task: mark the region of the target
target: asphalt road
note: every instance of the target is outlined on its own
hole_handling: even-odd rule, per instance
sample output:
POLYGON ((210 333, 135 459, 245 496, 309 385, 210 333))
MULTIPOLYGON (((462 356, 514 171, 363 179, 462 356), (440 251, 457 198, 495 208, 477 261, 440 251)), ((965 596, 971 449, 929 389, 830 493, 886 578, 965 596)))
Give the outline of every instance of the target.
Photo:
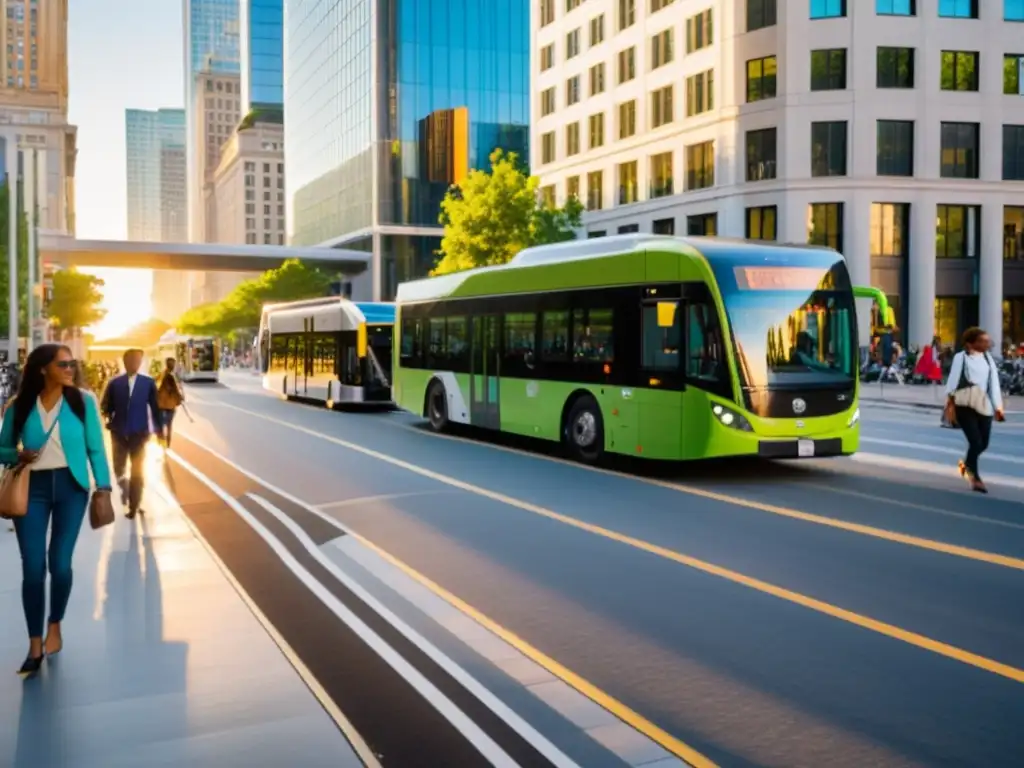
MULTIPOLYGON (((314 608, 305 587, 256 543, 226 499, 243 499, 251 515, 264 514, 248 495, 256 487, 319 546, 341 535, 328 518, 430 582, 567 672, 574 687, 602 703, 670 752, 723 766, 986 766, 1021 766, 1024 750, 1024 425, 998 425, 981 467, 992 493, 972 495, 955 473, 961 435, 938 428, 936 412, 865 405, 859 458, 785 463, 736 462, 675 467, 618 466, 599 472, 563 462, 542 447, 431 434, 409 413, 338 413, 280 400, 259 390, 256 379, 229 373, 223 385, 189 387, 193 423, 179 415, 169 482, 183 505, 233 568, 274 583, 261 586, 286 637, 329 637, 335 617, 314 608), (187 467, 200 471, 224 493, 204 496, 187 467)), ((582 737, 587 724, 549 710, 451 639, 363 572, 352 569, 374 594, 484 680, 487 688, 579 766, 620 765, 626 751, 582 737)), ((371 662, 314 643, 299 655, 326 675, 371 662)), ((481 725, 517 764, 542 764, 538 755, 498 722, 481 725)), ((478 723, 488 718, 448 679, 437 684, 478 723)), ((367 741, 386 738, 373 713, 354 713, 353 722, 374 730, 367 741)), ((360 693, 339 680, 340 707, 359 709, 360 693)), ((282 540, 292 534, 277 521, 265 523, 282 540)))

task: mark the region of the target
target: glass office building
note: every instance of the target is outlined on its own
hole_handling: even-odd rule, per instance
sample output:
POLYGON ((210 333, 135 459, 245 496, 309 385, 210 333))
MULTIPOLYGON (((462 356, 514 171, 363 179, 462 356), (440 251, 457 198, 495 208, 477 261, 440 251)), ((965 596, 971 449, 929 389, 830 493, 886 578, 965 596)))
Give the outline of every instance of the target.
POLYGON ((242 113, 247 114, 251 109, 272 110, 281 110, 283 103, 283 22, 284 0, 240 0, 240 51, 242 98, 242 113))
POLYGON ((184 238, 187 217, 185 175, 185 112, 181 109, 138 110, 129 108, 126 112, 126 151, 128 236, 130 240, 148 241, 181 242, 184 238))
POLYGON ((356 0, 341 5, 332 0, 296 0, 288 3, 285 84, 286 166, 291 240, 299 244, 327 244, 374 252, 372 283, 357 290, 388 300, 399 282, 425 275, 436 261, 441 232, 438 222, 440 202, 449 186, 458 183, 471 168, 485 167, 494 148, 517 152, 528 165, 529 103, 529 0, 356 0))

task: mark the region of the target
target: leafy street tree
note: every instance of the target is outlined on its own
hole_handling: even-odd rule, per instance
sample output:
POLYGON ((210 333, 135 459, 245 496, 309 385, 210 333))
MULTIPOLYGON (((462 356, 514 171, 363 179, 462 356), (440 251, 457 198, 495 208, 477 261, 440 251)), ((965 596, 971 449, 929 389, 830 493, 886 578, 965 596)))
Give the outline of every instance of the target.
MULTIPOLYGON (((9 196, 7 183, 0 183, 0 336, 7 338, 9 331, 8 324, 9 288, 8 245, 8 214, 9 196)), ((19 305, 20 309, 19 324, 20 333, 24 336, 27 320, 27 282, 28 260, 28 241, 27 218, 22 210, 19 214, 18 252, 19 305)))
POLYGON ((443 201, 439 220, 444 228, 441 250, 442 257, 432 274, 441 275, 477 267, 507 263, 521 250, 530 246, 575 240, 575 231, 581 224, 582 206, 576 197, 570 198, 564 207, 558 208, 538 196, 538 179, 521 170, 516 153, 505 153, 499 149, 490 155, 491 171, 472 169, 462 184, 449 190, 443 201))
POLYGON ((106 314, 106 310, 101 309, 103 280, 95 276, 80 272, 72 268, 58 271, 53 275, 51 297, 45 308, 45 313, 53 323, 54 329, 62 333, 70 332, 74 333, 85 327, 97 324, 106 314))
POLYGON ((267 271, 257 279, 242 282, 221 302, 192 308, 181 317, 177 324, 178 331, 184 333, 224 336, 241 329, 256 329, 259 324, 262 308, 265 303, 289 301, 326 296, 330 286, 330 276, 295 259, 284 262, 279 268, 267 271))

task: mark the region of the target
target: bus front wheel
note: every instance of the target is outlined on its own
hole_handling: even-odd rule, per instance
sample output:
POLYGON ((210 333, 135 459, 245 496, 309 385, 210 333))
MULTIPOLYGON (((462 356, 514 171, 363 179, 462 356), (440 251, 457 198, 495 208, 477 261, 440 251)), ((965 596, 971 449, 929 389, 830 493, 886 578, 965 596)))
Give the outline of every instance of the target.
POLYGON ((588 464, 596 464, 601 457, 604 446, 603 421, 600 409, 596 401, 591 396, 582 396, 575 401, 568 413, 563 432, 564 440, 571 456, 578 461, 588 464))
POLYGON ((449 423, 447 405, 447 397, 445 388, 442 382, 434 380, 428 389, 426 409, 430 426, 432 430, 439 433, 446 430, 449 423))

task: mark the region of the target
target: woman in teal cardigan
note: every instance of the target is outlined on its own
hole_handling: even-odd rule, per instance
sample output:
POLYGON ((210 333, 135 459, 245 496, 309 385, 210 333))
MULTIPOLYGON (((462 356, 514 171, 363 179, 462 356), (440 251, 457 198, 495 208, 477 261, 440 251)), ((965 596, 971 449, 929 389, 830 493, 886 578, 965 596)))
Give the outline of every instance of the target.
POLYGON ((19 391, 5 413, 0 431, 0 463, 10 466, 27 465, 30 470, 28 512, 14 521, 23 567, 22 599, 29 637, 29 653, 18 674, 26 678, 37 674, 45 656, 59 653, 63 645, 61 626, 72 588, 72 557, 89 499, 90 467, 99 492, 110 492, 110 475, 98 405, 94 397, 86 397, 74 384, 76 362, 67 346, 47 343, 33 350, 26 360, 19 391), (43 636, 46 603, 45 584, 48 561, 50 576, 50 609, 45 642, 43 636), (52 530, 47 548, 47 534, 52 518, 52 530))

